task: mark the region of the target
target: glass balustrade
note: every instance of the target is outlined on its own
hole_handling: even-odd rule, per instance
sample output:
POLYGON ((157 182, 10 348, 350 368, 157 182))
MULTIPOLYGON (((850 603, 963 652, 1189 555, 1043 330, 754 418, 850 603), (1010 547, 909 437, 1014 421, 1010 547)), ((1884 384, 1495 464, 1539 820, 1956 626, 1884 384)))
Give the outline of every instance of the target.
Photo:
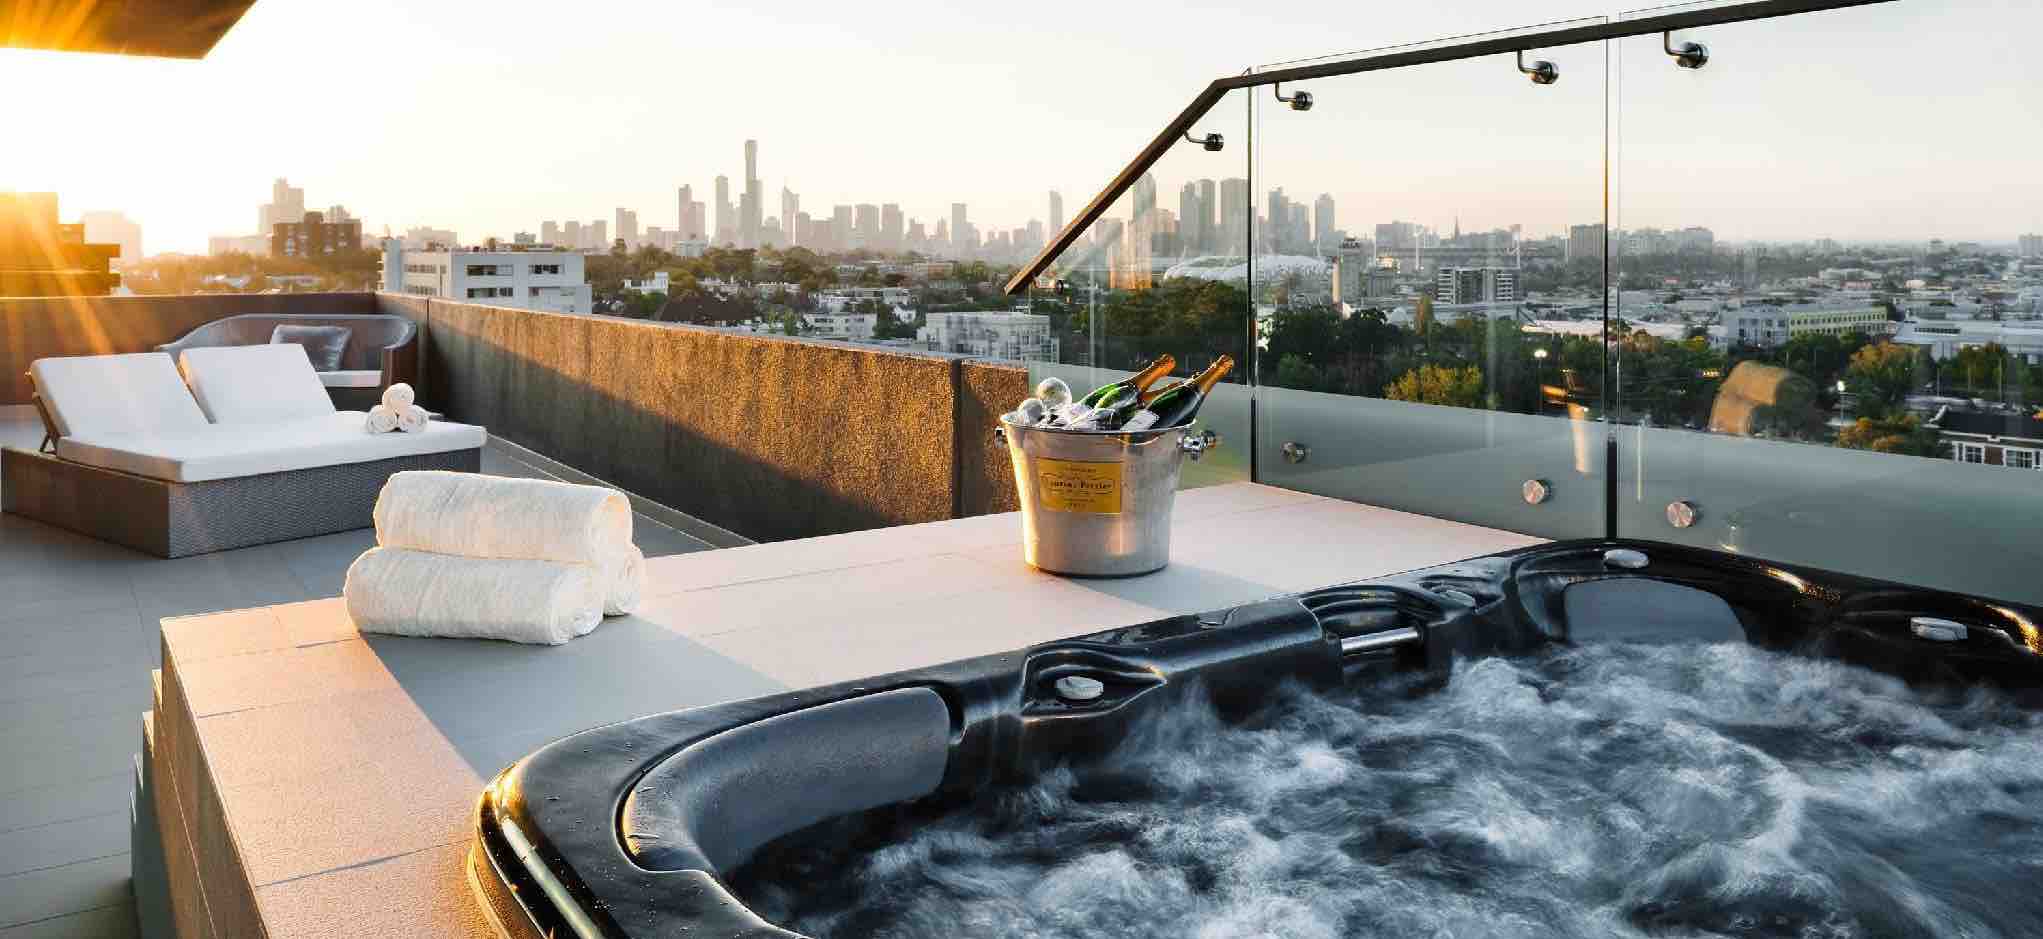
POLYGON ((1696 3, 1255 68, 1160 159, 1034 281, 1026 302, 1053 322, 1059 349, 1030 368, 1090 388, 1169 351, 1187 372, 1224 351, 1243 364, 1205 415, 1231 445, 1186 484, 1243 479, 1558 539, 1606 535, 1667 541, 2015 600, 2043 602, 2043 586, 2028 574, 2043 560, 2043 189, 2034 170, 2043 135, 2032 98, 2043 68, 2029 50, 2043 22, 2038 4, 1821 3, 1696 3), (1195 140, 1212 131, 1228 138, 1218 153, 1195 140))
POLYGON ((1668 540, 2014 600, 2043 600, 2034 571, 2043 565, 2043 420, 2043 327, 2037 297, 2043 263, 2023 256, 2018 236, 2043 221, 2043 186, 2034 170, 2043 135, 2033 98, 2043 79, 2031 48, 2043 21, 2037 4, 1934 4, 1894 2, 1613 41, 1619 104, 1614 110, 1612 293, 1619 534, 1668 540))

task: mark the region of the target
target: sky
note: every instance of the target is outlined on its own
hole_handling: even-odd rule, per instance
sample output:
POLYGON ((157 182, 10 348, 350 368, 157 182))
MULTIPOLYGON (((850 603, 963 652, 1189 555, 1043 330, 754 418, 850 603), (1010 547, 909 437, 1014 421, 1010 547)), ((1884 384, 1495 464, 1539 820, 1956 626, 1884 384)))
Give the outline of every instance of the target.
MULTIPOLYGON (((708 202, 718 173, 742 188, 744 139, 757 138, 769 216, 787 185, 816 216, 835 204, 896 202, 930 227, 960 200, 983 230, 1047 218, 1047 190, 1060 189, 1072 214, 1209 80, 1256 65, 1616 10, 1580 0, 1455 0, 1342 7, 1153 2, 680 4, 261 0, 204 61, 151 60, 0 49, 0 88, 42 90, 8 97, 9 127, 34 129, 31 146, 0 147, 0 189, 58 192, 67 219, 89 210, 123 210, 143 226, 146 252, 204 251, 207 235, 248 235, 277 175, 305 189, 308 208, 345 204, 374 234, 420 224, 455 229, 466 241, 539 229, 542 220, 609 220, 618 205, 639 211, 641 224, 673 227, 680 184, 708 202)), ((1474 229, 1522 224, 1534 236, 1601 219, 1606 103, 1614 153, 1612 222, 1622 227, 1705 225, 1731 239, 2007 239, 2043 228, 2043 58, 2027 50, 2043 32, 2043 5, 2029 0, 1902 1, 1881 6, 1697 31, 1716 56, 1702 72, 1676 70, 1652 38, 1598 45, 1535 52, 1562 65, 1562 82, 1535 88, 1499 57, 1314 82, 1315 110, 1295 114, 1259 96, 1252 135, 1243 92, 1201 122, 1231 140, 1221 154, 1181 146, 1156 168, 1161 206, 1172 209, 1185 179, 1254 175, 1258 194, 1280 184, 1295 200, 1333 194, 1341 227, 1359 231, 1392 218, 1474 229)))

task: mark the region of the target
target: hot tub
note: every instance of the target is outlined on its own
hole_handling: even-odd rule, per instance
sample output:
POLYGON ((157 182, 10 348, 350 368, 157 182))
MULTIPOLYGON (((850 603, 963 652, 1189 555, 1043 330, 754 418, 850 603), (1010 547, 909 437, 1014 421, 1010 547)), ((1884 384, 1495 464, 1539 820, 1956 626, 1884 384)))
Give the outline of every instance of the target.
MULTIPOLYGON (((1468 663, 1550 662, 1557 676, 1585 672, 1566 649, 1708 648, 1839 669, 1804 679, 1850 686, 1862 708, 1923 694, 1960 695, 1959 708, 1991 712, 1996 741, 2023 748, 2043 674, 2043 613, 2031 608, 1659 543, 1595 541, 1558 543, 860 681, 636 719, 560 739, 505 769, 480 798, 470 878, 491 919, 510 937, 795 937, 738 898, 780 874, 762 869, 808 853, 810 864, 855 865, 873 830, 968 824, 973 808, 1024 790, 1045 774, 1102 763, 1161 718, 1195 707, 1226 723, 1266 712, 1278 696, 1322 693, 1400 698, 1404 719, 1431 706, 1425 689, 1456 688, 1482 708, 1486 673, 1468 663), (865 820, 859 845, 803 843, 845 839, 847 820, 865 820)), ((2019 842, 1949 863, 1933 860, 1930 890, 1954 890, 1959 910, 1934 914, 1936 898, 1900 898, 1869 913, 1828 909, 1822 897, 1794 899, 1789 912, 1753 914, 1736 905, 1695 911, 1679 885, 1612 915, 1613 930, 1646 934, 1702 928, 1767 935, 1826 928, 1857 915, 1860 932, 1923 916, 1973 917, 1986 935, 2043 920, 2034 892, 2018 887, 1980 913, 1973 899, 2043 870, 2043 839, 2020 807, 2043 802, 2043 776, 1986 779, 1989 791, 1967 815, 1972 846, 2019 842)), ((1787 797, 1743 793, 1782 776, 1761 764, 1754 777, 1696 781, 1696 766, 1665 774, 1733 805, 1761 800, 1767 831, 1725 834, 1742 851, 1782 851, 1787 797)), ((1963 738, 1886 739, 1846 715, 1842 744, 1889 760, 1967 750, 1963 738)), ((1448 858, 1425 857, 1429 889, 1480 891, 1485 876, 1427 832, 1397 835, 1448 858)), ((1567 697, 1535 673, 1505 683, 1503 693, 1567 697)), ((1571 723, 1599 735, 1612 719, 1606 708, 1571 723)), ((1377 844, 1342 849, 1369 860, 1387 849, 1377 844)), ((1593 928, 1544 922, 1532 913, 1533 931, 1593 928)), ((1670 681, 1692 681, 1697 667, 1680 662, 1670 681)), ((1367 902, 1386 903, 1423 894, 1393 890, 1367 902)), ((1197 893, 1210 874, 1170 881, 1197 893)), ((1648 729, 1631 734, 1649 743, 1672 732, 1648 729)), ((1363 930, 1348 910, 1346 932, 1363 930)), ((1685 824, 1672 809, 1662 824, 1685 824)))

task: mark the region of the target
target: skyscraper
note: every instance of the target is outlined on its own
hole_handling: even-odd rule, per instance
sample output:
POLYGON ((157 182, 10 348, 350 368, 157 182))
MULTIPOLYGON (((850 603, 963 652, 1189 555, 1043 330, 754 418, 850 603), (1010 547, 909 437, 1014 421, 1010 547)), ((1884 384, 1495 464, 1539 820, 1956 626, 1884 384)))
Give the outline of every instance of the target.
POLYGON ((624 241, 628 248, 634 249, 638 246, 640 238, 639 232, 638 217, 636 212, 619 206, 615 211, 616 236, 624 241))
POLYGON ((543 243, 556 246, 562 246, 560 227, 555 221, 542 221, 540 237, 543 243))
POLYGON ((712 233, 706 224, 704 203, 692 198, 692 186, 682 186, 679 191, 679 213, 678 238, 685 240, 700 240, 709 238, 712 233))
POLYGON ((600 252, 608 252, 612 244, 607 232, 607 222, 599 219, 590 223, 586 230, 589 235, 589 249, 600 252))
POLYGON ((854 207, 849 205, 835 205, 833 209, 830 228, 831 232, 831 250, 847 250, 853 245, 854 229, 853 219, 854 207))
POLYGON ((854 230, 854 247, 874 249, 879 248, 880 232, 880 211, 878 205, 868 204, 859 204, 855 207, 854 230))
POLYGON ((716 201, 714 222, 713 243, 721 245, 736 241, 736 221, 735 210, 730 201, 730 188, 728 176, 718 175, 715 180, 715 189, 716 201))
POLYGON ((788 247, 803 244, 797 221, 800 215, 799 196, 790 189, 783 187, 780 203, 781 207, 780 218, 782 227, 785 231, 788 247))
POLYGON ((1052 190, 1048 192, 1049 200, 1049 230, 1053 235, 1062 231, 1065 226, 1065 219, 1062 196, 1058 191, 1052 190))
POLYGON ((573 220, 567 220, 561 230, 562 247, 572 250, 580 250, 584 247, 581 222, 573 220))
POLYGON ((1203 238, 1193 251, 1201 254, 1230 253, 1220 245, 1221 240, 1216 212, 1219 206, 1215 181, 1209 178, 1198 181, 1201 216, 1198 226, 1203 238))
POLYGON ((1248 253, 1251 230, 1249 181, 1245 178, 1222 179, 1219 186, 1220 195, 1219 208, 1221 244, 1215 246, 1217 254, 1232 256, 1248 253))
POLYGON ((976 246, 967 235, 969 228, 967 217, 967 204, 954 202, 951 206, 950 231, 950 238, 954 255, 959 258, 968 258, 976 246))
POLYGON ((279 177, 273 181, 271 202, 260 207, 258 234, 266 238, 270 237, 274 224, 301 222, 305 213, 304 192, 302 188, 290 186, 285 178, 279 177))
POLYGON ((1316 251, 1323 251, 1335 246, 1334 233, 1336 229, 1335 202, 1329 193, 1321 193, 1315 201, 1313 211, 1313 246, 1316 251))
POLYGON ((741 247, 759 247, 763 216, 763 185, 757 174, 757 159, 758 145, 756 140, 747 139, 744 146, 746 167, 745 186, 743 198, 745 205, 742 215, 741 247))
POLYGON ((1151 286, 1153 248, 1159 222, 1155 178, 1146 172, 1131 188, 1131 214, 1120 262, 1110 273, 1110 286, 1123 289, 1144 289, 1151 286))
POLYGON ((904 215, 899 205, 895 203, 888 203, 881 206, 881 249, 891 252, 897 252, 903 249, 905 236, 904 215))

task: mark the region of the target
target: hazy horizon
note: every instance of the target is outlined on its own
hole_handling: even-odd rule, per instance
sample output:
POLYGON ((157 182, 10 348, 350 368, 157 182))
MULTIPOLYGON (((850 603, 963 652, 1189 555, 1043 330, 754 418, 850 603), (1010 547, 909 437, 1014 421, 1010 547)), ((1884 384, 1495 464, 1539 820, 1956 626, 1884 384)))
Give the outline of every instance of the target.
MULTIPOLYGON (((275 176, 304 189, 308 209, 345 204, 374 235, 420 225, 454 229, 467 241, 539 229, 542 220, 610 221, 616 206, 638 211, 641 226, 673 227, 678 186, 710 203, 717 174, 743 190, 743 140, 758 139, 766 216, 777 216, 783 186, 820 218, 835 204, 895 202, 930 229, 960 200, 983 232, 1047 221, 1046 191, 1058 188, 1071 216, 1208 80, 1259 63, 1615 11, 1572 0, 1528 8, 1494 0, 1405 5, 1330 24, 1220 7, 1042 5, 969 11, 926 4, 671 7, 498 5, 486 10, 373 0, 335 8, 299 0, 261 0, 203 62, 0 50, 0 86, 50 89, 17 101, 10 119, 35 145, 8 151, 0 189, 58 192, 66 220, 91 210, 120 210, 143 226, 146 252, 203 253, 209 235, 249 235, 275 176)), ((1299 115, 1258 97, 1255 198, 1280 185, 1297 201, 1331 192, 1343 227, 1360 234, 1392 218, 1476 230, 1520 224, 1534 237, 1602 219, 1603 111, 1609 99, 1615 164, 1610 222, 1617 228, 1707 226, 1723 240, 2004 241, 2043 228, 2043 186, 2034 182, 2043 126, 2027 90, 2043 86, 2043 67, 2026 54, 2043 12, 2013 0, 1944 5, 1902 3, 1698 31, 1715 56, 1702 72, 1676 70, 1651 36, 1612 46, 1614 86, 1606 89, 1602 46, 1534 52, 1562 65, 1560 84, 1535 88, 1500 57, 1314 82, 1316 109, 1299 115)), ((1159 206, 1173 210, 1182 181, 1247 175, 1247 126, 1239 94, 1201 122, 1229 136, 1226 152, 1175 149, 1156 170, 1159 206)))

